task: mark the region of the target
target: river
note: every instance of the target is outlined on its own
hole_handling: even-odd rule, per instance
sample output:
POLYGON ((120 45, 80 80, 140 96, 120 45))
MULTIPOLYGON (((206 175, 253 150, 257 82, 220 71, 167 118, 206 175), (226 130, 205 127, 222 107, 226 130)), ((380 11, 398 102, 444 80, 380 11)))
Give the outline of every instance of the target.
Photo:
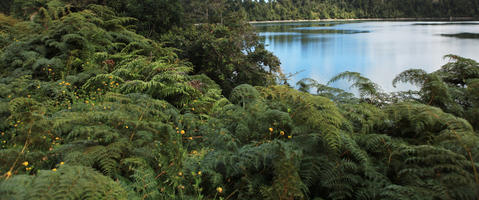
MULTIPOLYGON (((463 39, 452 37, 446 37, 440 34, 471 33, 479 33, 479 22, 470 21, 466 22, 432 22, 410 21, 332 21, 328 22, 306 22, 268 23, 254 24, 257 32, 263 38, 267 49, 273 52, 280 59, 283 72, 297 75, 292 76, 290 82, 293 86, 301 78, 312 78, 324 84, 335 75, 344 71, 352 71, 359 72, 381 86, 384 91, 393 91, 404 90, 413 88, 412 86, 403 84, 394 89, 391 83, 395 76, 406 69, 415 68, 420 68, 430 72, 438 69, 449 61, 442 58, 448 54, 454 54, 479 61, 479 39, 463 39)), ((350 85, 345 81, 341 81, 332 85, 346 90, 350 85)))

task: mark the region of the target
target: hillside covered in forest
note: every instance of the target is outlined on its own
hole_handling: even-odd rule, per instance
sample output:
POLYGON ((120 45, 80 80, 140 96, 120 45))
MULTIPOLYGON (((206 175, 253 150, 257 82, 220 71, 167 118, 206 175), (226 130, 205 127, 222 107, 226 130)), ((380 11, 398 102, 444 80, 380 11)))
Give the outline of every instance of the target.
MULTIPOLYGON (((398 74, 391 84, 408 83, 417 86, 418 90, 387 93, 366 77, 356 72, 343 72, 329 81, 348 80, 359 95, 318 83, 312 79, 304 79, 297 83, 288 83, 288 76, 281 72, 280 60, 267 50, 247 21, 256 20, 245 5, 287 5, 289 1, 253 2, 249 1, 207 1, 145 0, 108 1, 96 0, 13 0, 0 2, 0 186, 0 199, 230 199, 313 199, 392 199, 444 200, 453 199, 475 200, 479 198, 479 65, 476 61, 456 55, 445 55, 449 62, 436 71, 429 73, 421 69, 411 69, 398 74), (192 9, 207 5, 206 14, 192 9)), ((453 11, 468 16, 477 12, 477 1, 466 1, 453 11), (464 13, 460 9, 476 9, 464 13)), ((377 12, 355 5, 356 10, 344 10, 358 16, 376 16, 377 12)), ((335 7, 341 4, 318 1, 306 1, 335 7)), ((394 1, 381 1, 382 6, 395 6, 394 1)), ((449 1, 432 1, 434 6, 440 6, 449 1)), ((440 9, 434 16, 450 16, 440 9)), ((291 6, 298 9, 315 6, 291 6)))

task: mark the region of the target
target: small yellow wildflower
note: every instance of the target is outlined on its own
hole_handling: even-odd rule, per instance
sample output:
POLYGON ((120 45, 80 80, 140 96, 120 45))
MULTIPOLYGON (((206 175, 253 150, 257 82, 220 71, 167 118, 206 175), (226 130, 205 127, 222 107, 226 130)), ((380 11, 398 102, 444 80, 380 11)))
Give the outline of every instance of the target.
POLYGON ((47 70, 50 72, 53 70, 50 68, 47 70))
POLYGON ((200 175, 203 173, 200 171, 199 170, 197 174, 200 175))
POLYGON ((191 108, 192 111, 195 111, 195 108, 191 108))
POLYGON ((52 171, 56 172, 58 170, 55 168, 53 168, 52 171))
POLYGON ((58 137, 56 137, 55 140, 60 140, 60 138, 58 137))
POLYGON ((182 131, 180 132, 182 135, 186 133, 185 132, 184 130, 180 130, 182 131))
POLYGON ((124 127, 127 129, 130 127, 126 126, 124 127))
POLYGON ((88 104, 90 102, 87 100, 84 102, 88 104))
POLYGON ((194 151, 193 149, 192 154, 197 154, 198 153, 195 149, 194 151))
POLYGON ((22 163, 22 165, 27 166, 30 164, 28 163, 30 162, 26 161, 22 163))
POLYGON ((284 131, 280 131, 280 135, 284 135, 286 133, 284 131))
POLYGON ((188 137, 189 140, 193 140, 193 137, 188 137))
POLYGON ((31 98, 31 95, 27 95, 28 98, 31 98))
POLYGON ((289 134, 288 139, 292 139, 292 136, 290 135, 289 134))
POLYGON ((176 127, 176 131, 177 130, 180 128, 176 127))
POLYGON ((61 163, 60 161, 60 165, 63 165, 64 164, 63 160, 61 163))
POLYGON ((10 177, 12 175, 11 171, 9 171, 6 173, 7 177, 10 177))
POLYGON ((269 128, 269 131, 272 132, 273 132, 274 129, 273 128, 269 128))
POLYGON ((182 176, 184 174, 182 172, 178 172, 178 176, 182 176))
POLYGON ((222 193, 223 190, 222 187, 217 187, 216 190, 218 193, 222 193))

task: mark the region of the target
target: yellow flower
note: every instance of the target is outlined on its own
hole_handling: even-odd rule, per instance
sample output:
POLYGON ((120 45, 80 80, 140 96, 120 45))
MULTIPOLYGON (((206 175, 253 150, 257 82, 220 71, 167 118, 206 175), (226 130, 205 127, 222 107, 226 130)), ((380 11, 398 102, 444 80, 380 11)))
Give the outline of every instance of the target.
POLYGON ((198 175, 201 175, 203 173, 200 171, 198 171, 198 175))
POLYGON ((217 187, 216 190, 217 192, 222 193, 223 190, 222 187, 217 187))
POLYGON ((127 129, 130 127, 126 126, 124 127, 127 129))
POLYGON ((58 170, 55 168, 53 168, 52 171, 56 172, 58 170))
POLYGON ((184 174, 182 172, 178 172, 178 176, 182 176, 184 174))
POLYGON ((274 129, 273 128, 269 128, 269 131, 272 132, 273 132, 274 129))
POLYGON ((197 154, 198 153, 195 149, 194 151, 193 149, 192 154, 197 154))
POLYGON ((47 70, 50 72, 53 70, 50 68, 47 70))
POLYGON ((55 140, 60 140, 60 138, 58 137, 56 137, 55 140))
POLYGON ((185 132, 184 130, 180 130, 182 131, 180 132, 182 135, 186 133, 185 132))
POLYGON ((291 139, 293 137, 290 135, 289 134, 288 139, 291 139))
POLYGON ((22 163, 22 165, 27 166, 29 165, 28 161, 26 161, 22 163))
POLYGON ((12 175, 11 171, 9 171, 6 173, 7 177, 10 177, 12 175))
POLYGON ((60 165, 63 165, 64 164, 63 160, 61 163, 60 161, 60 165))
POLYGON ((196 110, 194 109, 196 108, 191 108, 192 111, 196 110))
POLYGON ((176 127, 176 131, 177 130, 180 128, 176 127))
POLYGON ((28 98, 32 97, 30 96, 32 95, 27 95, 28 98))
POLYGON ((90 102, 87 100, 84 102, 88 104, 90 102))
POLYGON ((280 131, 280 135, 284 135, 285 134, 284 131, 280 131))
POLYGON ((193 137, 188 137, 189 140, 193 140, 193 137))

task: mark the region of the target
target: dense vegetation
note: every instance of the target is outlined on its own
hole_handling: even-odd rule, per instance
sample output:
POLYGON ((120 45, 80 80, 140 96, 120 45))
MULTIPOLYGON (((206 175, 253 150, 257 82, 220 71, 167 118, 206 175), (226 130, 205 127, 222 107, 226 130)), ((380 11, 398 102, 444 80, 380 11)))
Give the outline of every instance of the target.
POLYGON ((410 18, 453 17, 477 17, 479 14, 479 0, 271 0, 267 1, 263 0, 256 1, 250 0, 245 1, 237 1, 231 9, 238 10, 244 10, 247 14, 249 19, 258 21, 267 20, 311 19, 340 18, 402 18, 406 17, 410 18))
MULTIPOLYGON (((216 11, 207 19, 220 23, 191 25, 197 19, 171 8, 184 5, 167 1, 138 1, 14 0, 0 3, 6 15, 0 13, 0 199, 395 199, 477 199, 479 195, 479 65, 476 61, 449 54, 450 62, 436 72, 428 73, 419 69, 412 69, 399 74, 393 83, 413 83, 421 89, 388 94, 381 91, 379 86, 356 72, 344 72, 333 78, 331 82, 348 79, 359 92, 359 96, 306 79, 300 81, 295 89, 287 83, 287 77, 281 73, 278 59, 268 52, 248 25, 242 21, 241 13, 216 11), (156 16, 153 9, 165 9, 156 16)), ((214 1, 210 6, 221 6, 220 1, 214 1)))

